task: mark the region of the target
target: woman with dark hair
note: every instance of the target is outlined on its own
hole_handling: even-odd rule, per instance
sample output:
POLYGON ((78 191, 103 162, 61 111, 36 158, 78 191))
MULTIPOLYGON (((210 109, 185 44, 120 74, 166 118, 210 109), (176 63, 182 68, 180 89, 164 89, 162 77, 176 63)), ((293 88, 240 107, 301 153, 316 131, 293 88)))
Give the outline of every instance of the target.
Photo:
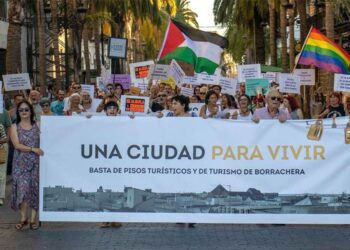
POLYGON ((211 90, 207 92, 205 98, 205 105, 202 106, 200 112, 200 117, 205 118, 217 118, 219 117, 220 109, 219 104, 218 106, 217 102, 219 98, 218 94, 212 90, 211 90))
POLYGON ((296 100, 293 96, 288 96, 290 95, 283 97, 283 104, 286 109, 287 109, 291 116, 292 120, 304 119, 303 118, 303 114, 301 109, 300 109, 298 104, 296 100))
POLYGON ((343 104, 341 102, 341 97, 340 93, 336 92, 332 92, 329 97, 329 104, 327 108, 317 117, 320 118, 331 118, 334 116, 338 117, 345 116, 345 112, 343 104))
POLYGON ((19 103, 17 107, 17 113, 16 124, 11 125, 10 133, 10 137, 15 149, 13 160, 13 173, 12 196, 12 200, 11 207, 15 210, 20 209, 20 222, 16 225, 16 229, 21 230, 28 224, 27 215, 28 206, 31 210, 31 215, 29 223, 30 229, 34 230, 38 229, 39 226, 37 222, 37 212, 39 208, 39 156, 42 156, 44 152, 39 148, 39 139, 40 133, 38 125, 35 121, 33 106, 26 100, 19 103))
POLYGON ((199 96, 200 92, 200 86, 195 86, 194 88, 193 95, 195 95, 199 96))
POLYGON ((234 99, 234 97, 226 93, 224 94, 222 94, 221 101, 221 107, 220 118, 225 119, 229 119, 237 109, 237 105, 234 99))
POLYGON ((107 116, 117 116, 119 111, 119 105, 116 103, 118 102, 110 101, 106 103, 104 107, 104 110, 107 116))
POLYGON ((182 95, 179 95, 172 97, 172 111, 167 114, 166 116, 169 117, 196 117, 196 114, 193 112, 189 112, 189 98, 182 95))
POLYGON ((245 95, 241 95, 238 97, 239 109, 239 110, 233 113, 235 114, 232 115, 232 119, 243 120, 251 120, 252 118, 252 113, 250 108, 249 107, 251 103, 251 101, 248 95, 244 94, 245 95))
POLYGON ((118 106, 122 105, 121 104, 121 97, 124 93, 124 89, 122 85, 123 84, 117 83, 115 85, 115 90, 114 94, 117 99, 118 106))

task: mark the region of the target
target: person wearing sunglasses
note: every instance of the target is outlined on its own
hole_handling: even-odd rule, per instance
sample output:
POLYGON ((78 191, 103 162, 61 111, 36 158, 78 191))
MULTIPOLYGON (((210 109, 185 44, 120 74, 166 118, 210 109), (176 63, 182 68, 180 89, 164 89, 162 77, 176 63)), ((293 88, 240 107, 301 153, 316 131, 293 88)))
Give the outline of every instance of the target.
POLYGON ((17 107, 17 116, 16 123, 11 126, 10 133, 10 137, 15 149, 13 160, 13 171, 12 175, 13 179, 12 188, 12 198, 11 207, 15 210, 20 210, 20 222, 14 227, 18 230, 22 230, 29 224, 30 229, 35 230, 39 228, 37 213, 39 206, 39 156, 45 154, 39 146, 40 132, 39 127, 35 120, 35 116, 33 106, 27 101, 21 101, 17 107), (31 214, 29 222, 27 216, 28 209, 30 210, 31 214))
POLYGON ((205 98, 208 91, 208 88, 206 86, 202 86, 201 88, 200 86, 199 96, 201 100, 200 102, 203 103, 205 103, 205 98))
POLYGON ((167 94, 165 91, 160 91, 162 92, 158 92, 157 96, 158 97, 154 99, 151 106, 151 111, 154 112, 159 112, 164 110, 165 108, 166 110, 166 103, 168 95, 167 94))
POLYGON ((282 99, 282 97, 279 91, 275 89, 271 89, 269 93, 268 93, 266 97, 267 107, 256 109, 253 115, 252 120, 256 123, 257 123, 262 119, 277 119, 282 123, 291 118, 289 113, 280 107, 282 99))

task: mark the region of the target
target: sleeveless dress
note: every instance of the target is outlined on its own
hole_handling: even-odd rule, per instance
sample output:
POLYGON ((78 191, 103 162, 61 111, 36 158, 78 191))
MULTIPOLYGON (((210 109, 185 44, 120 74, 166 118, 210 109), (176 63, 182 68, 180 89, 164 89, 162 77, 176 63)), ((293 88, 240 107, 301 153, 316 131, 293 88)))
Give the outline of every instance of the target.
MULTIPOLYGON (((13 160, 13 170, 12 199, 11 207, 15 210, 19 209, 19 205, 23 202, 27 203, 29 207, 33 208, 34 210, 38 210, 39 206, 39 156, 33 152, 23 152, 15 149, 13 160)), ((17 131, 19 143, 29 147, 33 147, 38 148, 39 144, 40 132, 36 122, 29 131, 22 128, 18 123, 17 126, 17 131)))

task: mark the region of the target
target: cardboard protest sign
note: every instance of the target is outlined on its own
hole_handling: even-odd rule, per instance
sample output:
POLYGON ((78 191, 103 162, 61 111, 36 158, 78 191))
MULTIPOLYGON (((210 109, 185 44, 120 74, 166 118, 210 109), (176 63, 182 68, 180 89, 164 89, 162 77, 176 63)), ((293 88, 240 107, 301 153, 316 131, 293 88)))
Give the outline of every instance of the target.
POLYGON ((130 69, 130 73, 131 81, 133 84, 143 83, 148 81, 148 76, 150 67, 154 64, 154 62, 150 60, 151 61, 147 61, 135 63, 130 63, 129 65, 130 69))
POLYGON ((334 90, 337 91, 350 92, 350 75, 342 74, 335 74, 334 77, 334 90))
POLYGON ((246 82, 247 79, 256 79, 261 78, 261 65, 259 64, 251 64, 249 65, 238 65, 238 82, 246 82))
POLYGON ((262 73, 262 78, 266 79, 270 82, 268 83, 275 82, 277 81, 277 72, 265 72, 267 73, 262 73))
POLYGON ((182 79, 182 83, 187 84, 196 85, 200 85, 200 83, 198 81, 198 74, 193 75, 195 76, 184 76, 182 79))
POLYGON ((123 87, 123 89, 129 89, 131 84, 131 78, 129 74, 113 74, 110 76, 109 83, 120 83, 123 87))
POLYGON ((205 84, 218 85, 219 83, 219 76, 215 75, 211 75, 200 73, 201 74, 197 74, 197 81, 201 84, 205 84))
POLYGON ((4 83, 5 91, 9 91, 22 90, 31 89, 31 87, 29 75, 28 73, 24 73, 20 74, 15 74, 3 75, 3 79, 4 83))
POLYGON ((136 114, 146 115, 148 111, 149 103, 149 97, 134 96, 130 96, 122 95, 121 98, 121 114, 127 115, 129 114, 133 114, 138 115, 136 114))
POLYGON ((81 83, 81 88, 82 92, 84 91, 88 92, 91 98, 94 98, 95 87, 94 85, 82 84, 81 83))
POLYGON ((261 94, 266 95, 269 91, 269 83, 267 79, 260 78, 258 79, 247 79, 245 85, 245 91, 248 96, 256 96, 259 94, 261 94))
POLYGON ((157 64, 153 64, 155 65, 151 65, 151 67, 149 71, 149 74, 148 78, 150 79, 157 80, 165 80, 168 78, 168 74, 170 66, 169 65, 157 64))
POLYGON ((105 86, 109 83, 110 76, 111 74, 111 70, 109 69, 107 70, 102 64, 101 67, 101 74, 102 80, 105 86))
POLYGON ((219 83, 222 88, 221 93, 226 93, 231 95, 235 95, 237 87, 237 78, 227 78, 221 77, 219 81, 219 83))
POLYGON ((175 81, 176 85, 180 85, 182 81, 182 78, 186 75, 179 64, 173 59, 171 62, 168 74, 169 79, 171 76, 174 81, 175 81))
POLYGON ((192 88, 182 87, 181 88, 181 94, 185 96, 189 97, 193 95, 193 90, 192 88))
POLYGON ((298 76, 300 77, 300 85, 315 85, 315 69, 295 69, 293 73, 298 76))
POLYGON ((280 92, 285 93, 291 93, 300 94, 300 77, 296 75, 292 74, 289 74, 281 73, 279 76, 280 92))

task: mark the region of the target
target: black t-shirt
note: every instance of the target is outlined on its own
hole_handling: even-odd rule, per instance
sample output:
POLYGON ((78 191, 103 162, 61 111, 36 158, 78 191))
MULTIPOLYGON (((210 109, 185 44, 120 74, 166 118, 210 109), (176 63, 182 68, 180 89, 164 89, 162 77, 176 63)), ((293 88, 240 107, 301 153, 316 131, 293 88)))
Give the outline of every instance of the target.
POLYGON ((341 105, 337 107, 335 107, 329 106, 329 111, 326 117, 327 118, 332 118, 335 113, 337 118, 338 117, 339 117, 347 115, 345 113, 344 107, 341 105))

